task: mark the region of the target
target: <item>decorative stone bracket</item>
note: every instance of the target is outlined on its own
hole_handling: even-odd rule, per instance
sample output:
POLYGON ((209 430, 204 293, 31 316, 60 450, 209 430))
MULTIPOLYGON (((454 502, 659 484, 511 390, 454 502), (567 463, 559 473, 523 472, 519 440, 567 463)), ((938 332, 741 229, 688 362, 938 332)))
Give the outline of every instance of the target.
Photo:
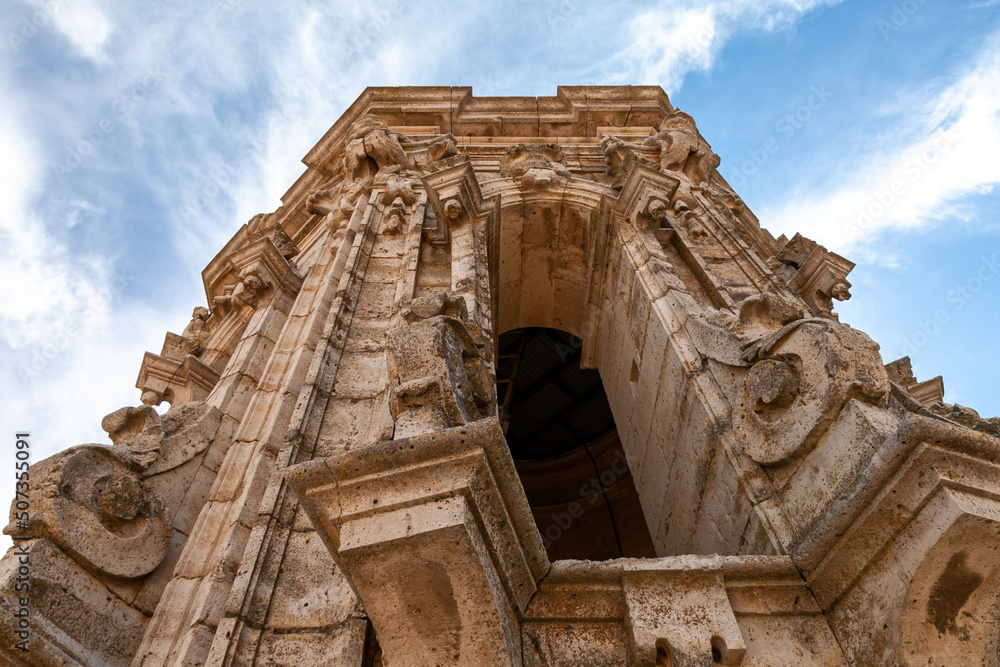
POLYGON ((220 374, 195 356, 189 354, 178 360, 147 352, 144 357, 135 386, 142 391, 142 402, 147 405, 158 405, 165 400, 173 406, 183 405, 193 401, 200 401, 205 399, 218 382, 220 374))
POLYGON ((270 237, 262 235, 243 247, 224 256, 217 256, 202 273, 207 299, 210 304, 220 304, 225 312, 243 311, 245 304, 252 312, 274 290, 280 290, 292 295, 296 294, 301 286, 303 279, 270 237), (252 289, 247 287, 247 280, 255 276, 260 285, 252 289), (236 294, 237 290, 245 295, 236 294))
POLYGON ((659 667, 665 657, 673 667, 708 667, 715 664, 740 665, 747 648, 730 604, 721 567, 707 568, 696 558, 692 558, 701 568, 671 568, 657 560, 626 562, 623 567, 623 589, 628 612, 626 622, 630 630, 637 664, 642 667, 659 667))
POLYGON ((362 602, 373 624, 388 665, 400 667, 446 664, 475 665, 520 665, 520 618, 549 563, 501 430, 494 417, 468 425, 355 450, 292 467, 285 477, 362 602))

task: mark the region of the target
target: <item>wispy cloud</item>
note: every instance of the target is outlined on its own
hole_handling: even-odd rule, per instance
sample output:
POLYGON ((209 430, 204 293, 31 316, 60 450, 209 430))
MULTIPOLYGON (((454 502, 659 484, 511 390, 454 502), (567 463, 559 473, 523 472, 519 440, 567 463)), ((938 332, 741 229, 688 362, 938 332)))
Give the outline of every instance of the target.
MULTIPOLYGON (((989 192, 1000 182, 1000 65, 1000 33, 989 40, 975 63, 936 96, 898 112, 899 121, 893 134, 880 137, 879 146, 857 158, 855 162, 830 171, 847 175, 844 181, 832 182, 826 189, 796 194, 774 211, 758 211, 772 233, 788 233, 804 229, 816 239, 838 249, 863 251, 862 243, 885 229, 920 229, 946 218, 967 216, 964 200, 967 196, 989 192)), ((919 99, 919 95, 902 93, 905 99, 919 99)))
MULTIPOLYGON (((395 0, 381 4, 300 2, 296 9, 231 0, 154 5, 103 0, 53 0, 43 28, 32 40, 18 43, 17 59, 0 60, 0 203, 0 282, 13 286, 0 301, 0 353, 7 362, 0 367, 0 423, 37 431, 35 460, 84 441, 106 441, 99 427, 101 417, 120 406, 139 402, 134 384, 144 350, 158 351, 166 330, 181 331, 193 306, 205 301, 197 280, 203 266, 245 220, 257 212, 270 211, 304 168, 300 159, 366 86, 429 83, 443 63, 454 62, 481 10, 436 4, 434 12, 395 0), (27 64, 42 57, 53 60, 39 71, 27 64), (434 49, 425 47, 431 33, 441 41, 434 49)), ((13 496, 10 480, 0 479, 0 500, 13 496)))
POLYGON ((838 4, 842 0, 668 0, 638 15, 630 23, 632 41, 616 58, 618 71, 614 77, 618 82, 659 84, 669 93, 675 91, 689 72, 710 70, 716 57, 730 37, 740 31, 772 31, 790 27, 807 13, 821 7, 838 4))

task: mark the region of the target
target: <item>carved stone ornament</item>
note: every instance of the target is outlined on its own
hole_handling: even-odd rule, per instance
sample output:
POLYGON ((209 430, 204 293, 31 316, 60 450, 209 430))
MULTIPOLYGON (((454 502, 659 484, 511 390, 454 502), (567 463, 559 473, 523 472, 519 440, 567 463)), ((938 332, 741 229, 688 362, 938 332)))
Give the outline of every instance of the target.
POLYGON ((539 189, 562 185, 571 175, 565 161, 562 149, 558 144, 518 144, 507 149, 499 169, 503 176, 513 178, 519 181, 521 187, 528 189, 539 189))
POLYGON ((468 319, 468 311, 466 301, 461 297, 455 297, 447 292, 441 292, 428 296, 415 298, 403 312, 404 319, 410 324, 441 315, 464 321, 468 319))
POLYGON ((396 423, 396 440, 435 430, 469 423, 490 415, 495 409, 495 391, 490 372, 472 335, 462 318, 467 314, 464 300, 443 293, 414 301, 404 315, 411 324, 389 330, 387 335, 390 354, 399 383, 395 390, 391 411, 396 423))
POLYGON ((143 472, 145 478, 177 467, 191 459, 210 445, 220 425, 222 413, 217 408, 202 401, 194 401, 177 406, 173 406, 165 415, 160 415, 150 407, 142 406, 136 408, 126 407, 108 415, 102 421, 102 427, 109 435, 116 448, 128 454, 143 472))
POLYGON ((228 310, 240 308, 244 305, 256 310, 259 303, 259 298, 263 293, 266 287, 263 280, 254 272, 248 272, 240 277, 240 281, 227 290, 224 294, 214 298, 215 303, 228 310))
POLYGON ((181 335, 183 342, 183 351, 194 356, 199 356, 202 352, 209 333, 206 328, 206 323, 210 314, 207 308, 199 306, 194 309, 191 320, 184 330, 181 335))
MULTIPOLYGON (((848 401, 855 399, 885 407, 890 389, 889 378, 881 362, 877 345, 866 335, 845 325, 823 319, 794 319, 778 328, 744 344, 744 359, 754 364, 740 386, 733 412, 734 429, 743 447, 754 460, 765 465, 778 465, 799 457, 811 450, 848 401)), ((776 309, 783 300, 772 299, 748 299, 741 310, 741 322, 735 325, 746 333, 760 333, 762 310, 779 322, 796 316, 794 304, 771 313, 771 303, 776 309), (755 324, 748 323, 748 312, 757 312, 755 324)))
POLYGON ((380 118, 372 114, 365 114, 353 123, 348 132, 342 160, 344 173, 347 180, 352 182, 374 176, 379 170, 389 167, 396 167, 401 171, 425 171, 435 162, 455 155, 457 151, 455 136, 450 133, 439 135, 420 141, 413 141, 403 133, 393 130, 380 118))
POLYGON ((184 354, 183 338, 168 332, 163 350, 160 355, 147 352, 144 356, 136 386, 142 391, 141 402, 146 405, 158 405, 166 400, 174 407, 193 401, 200 401, 207 397, 219 380, 221 374, 192 354, 184 354))
POLYGON ((327 219, 327 225, 335 234, 342 233, 347 222, 353 214, 362 196, 370 195, 373 179, 370 177, 352 182, 342 181, 334 185, 327 185, 311 194, 307 200, 307 211, 313 214, 325 215, 327 219))
POLYGON ((119 449, 98 445, 80 445, 44 460, 31 468, 31 515, 28 529, 19 529, 15 520, 15 506, 11 507, 11 522, 3 533, 20 538, 48 538, 84 566, 98 573, 129 578, 142 576, 152 571, 166 556, 171 536, 170 513, 158 497, 143 483, 132 457, 119 449))
POLYGON ((606 135, 601 139, 608 173, 617 173, 630 152, 658 157, 661 172, 683 174, 694 185, 708 185, 721 161, 698 131, 694 119, 688 114, 677 109, 664 117, 657 132, 648 137, 638 144, 632 143, 613 135, 606 135))
POLYGON ((151 407, 144 405, 137 408, 129 407, 122 408, 106 416, 102 421, 102 429, 108 433, 113 443, 120 449, 130 454, 143 471, 157 459, 164 436, 164 432, 159 414, 151 407))
POLYGON ((387 234, 394 235, 402 233, 406 227, 406 216, 407 214, 406 205, 402 198, 396 197, 390 204, 386 205, 383 214, 383 220, 382 233, 387 234))
POLYGON ((956 404, 950 404, 940 401, 930 406, 929 411, 933 414, 939 416, 976 431, 1000 438, 1000 417, 982 418, 976 410, 956 404))
POLYGON ((839 321, 839 317, 833 311, 833 300, 844 301, 851 298, 850 290, 851 285, 845 278, 855 265, 800 234, 796 234, 791 240, 786 242, 779 251, 770 261, 771 265, 804 300, 816 316, 839 321))

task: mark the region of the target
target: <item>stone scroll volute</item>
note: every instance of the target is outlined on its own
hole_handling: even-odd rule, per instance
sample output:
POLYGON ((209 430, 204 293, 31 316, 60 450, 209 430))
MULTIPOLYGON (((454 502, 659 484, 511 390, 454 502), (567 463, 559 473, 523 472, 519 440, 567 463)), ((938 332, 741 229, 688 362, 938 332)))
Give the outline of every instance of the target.
POLYGON ((214 438, 221 422, 221 411, 203 402, 190 402, 161 416, 150 406, 126 407, 107 415, 101 422, 115 446, 85 444, 70 448, 31 466, 30 517, 26 524, 18 521, 17 498, 11 503, 10 522, 3 532, 16 538, 43 538, 49 540, 94 574, 125 578, 137 578, 151 573, 167 556, 172 535, 171 516, 177 508, 168 507, 157 492, 177 480, 170 472, 207 448, 214 438))
POLYGON ((48 538, 83 565, 96 573, 128 578, 143 576, 152 571, 166 556, 171 536, 170 513, 162 502, 144 483, 138 471, 139 465, 128 455, 117 449, 98 445, 81 445, 62 452, 32 467, 31 514, 28 529, 18 529, 12 504, 11 523, 3 532, 21 538, 48 538))
POLYGON ((764 321, 771 313, 773 330, 744 343, 744 358, 753 364, 740 386, 733 412, 734 429, 743 447, 754 460, 764 465, 780 465, 808 453, 847 403, 853 399, 884 406, 891 386, 875 343, 866 335, 850 327, 825 319, 801 319, 800 310, 788 306, 788 301, 769 294, 743 303, 737 333, 742 329, 744 336, 762 333, 768 327, 764 321))

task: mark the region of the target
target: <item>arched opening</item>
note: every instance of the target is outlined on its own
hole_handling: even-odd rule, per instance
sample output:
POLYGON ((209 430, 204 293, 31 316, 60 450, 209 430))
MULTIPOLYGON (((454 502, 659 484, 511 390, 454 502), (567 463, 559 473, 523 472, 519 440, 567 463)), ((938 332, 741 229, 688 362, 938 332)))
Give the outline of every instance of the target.
POLYGON ((514 461, 550 559, 604 560, 621 557, 655 557, 655 552, 599 371, 580 368, 581 339, 571 334, 549 328, 523 328, 501 335, 498 344, 497 389, 501 420, 514 461))

